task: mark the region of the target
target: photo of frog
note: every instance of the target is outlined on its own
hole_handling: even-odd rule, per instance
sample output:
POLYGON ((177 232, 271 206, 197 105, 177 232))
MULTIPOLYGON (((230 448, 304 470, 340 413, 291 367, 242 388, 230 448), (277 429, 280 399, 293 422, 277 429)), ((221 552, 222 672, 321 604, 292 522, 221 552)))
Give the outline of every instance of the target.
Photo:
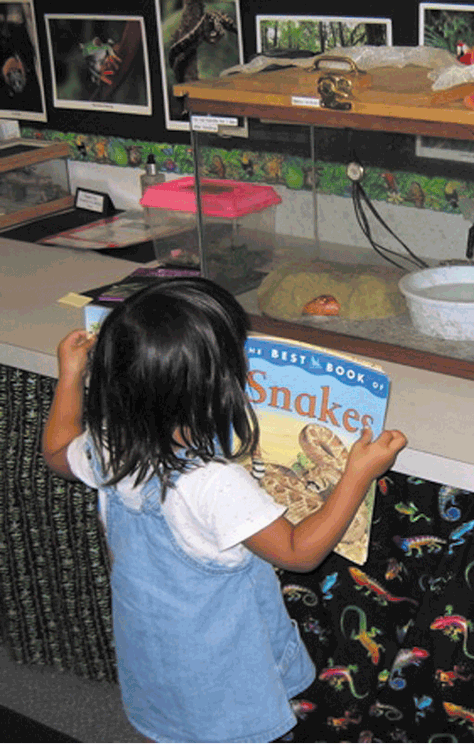
POLYGON ((89 109, 147 115, 151 115, 152 111, 149 64, 144 21, 143 17, 127 16, 89 16, 45 14, 51 72, 54 104, 57 108, 89 109))

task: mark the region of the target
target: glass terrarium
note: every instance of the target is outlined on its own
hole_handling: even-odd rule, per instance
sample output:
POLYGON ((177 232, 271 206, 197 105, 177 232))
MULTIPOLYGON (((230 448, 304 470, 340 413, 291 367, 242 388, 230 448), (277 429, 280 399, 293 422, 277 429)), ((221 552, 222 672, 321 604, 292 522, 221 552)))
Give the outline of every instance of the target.
POLYGON ((53 213, 69 209, 74 205, 74 198, 70 192, 70 188, 67 161, 69 150, 67 143, 46 143, 23 139, 11 139, 0 144, 0 230, 34 220, 53 213))
POLYGON ((312 141, 308 127, 279 127, 278 133, 285 138, 283 142, 250 141, 246 138, 232 138, 216 133, 192 131, 195 160, 195 175, 182 177, 152 186, 141 200, 141 204, 153 215, 151 228, 155 230, 155 255, 160 262, 180 263, 190 266, 200 266, 202 273, 236 294, 258 287, 266 274, 286 257, 294 256, 300 242, 296 234, 301 227, 307 239, 305 248, 314 252, 315 229, 314 224, 314 160, 311 153, 312 141), (288 150, 292 154, 289 161, 283 156, 288 150), (305 216, 303 220, 297 219, 298 212, 305 216), (295 230, 295 216, 299 224, 295 230), (272 144, 277 150, 271 151, 272 144))
POLYGON ((191 125, 196 168, 199 229, 201 244, 203 273, 235 294, 239 294, 259 287, 265 276, 284 261, 293 259, 302 254, 314 253, 315 245, 315 183, 313 145, 310 126, 269 126, 252 127, 249 137, 230 137, 227 126, 223 137, 219 126, 216 132, 197 130, 191 125), (216 214, 214 198, 229 202, 221 217, 216 214))
POLYGON ((270 261, 274 247, 275 225, 275 207, 282 201, 273 187, 269 185, 230 180, 205 178, 184 177, 151 187, 141 202, 154 214, 150 227, 166 224, 181 225, 181 232, 174 247, 172 235, 168 235, 166 240, 154 239, 156 257, 190 265, 199 264, 203 274, 236 291, 239 281, 255 282, 255 272, 270 261))

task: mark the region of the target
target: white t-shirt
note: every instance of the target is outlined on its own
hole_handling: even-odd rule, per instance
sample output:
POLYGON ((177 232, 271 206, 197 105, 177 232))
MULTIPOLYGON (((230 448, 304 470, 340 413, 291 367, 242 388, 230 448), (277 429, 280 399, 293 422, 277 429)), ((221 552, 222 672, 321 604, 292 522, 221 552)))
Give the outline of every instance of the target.
MULTIPOLYGON (((177 542, 188 554, 203 560, 215 560, 230 567, 240 564, 249 553, 242 542, 272 523, 285 513, 287 507, 277 504, 243 467, 235 463, 225 463, 212 461, 181 475, 176 486, 168 489, 161 507, 167 522, 177 542)), ((105 503, 106 496, 95 476, 91 464, 85 452, 86 431, 69 444, 67 455, 70 468, 78 479, 99 491, 100 510, 103 520, 106 514, 105 503)), ((141 487, 133 488, 133 478, 127 477, 117 484, 118 494, 128 508, 140 510, 143 502, 141 487)))

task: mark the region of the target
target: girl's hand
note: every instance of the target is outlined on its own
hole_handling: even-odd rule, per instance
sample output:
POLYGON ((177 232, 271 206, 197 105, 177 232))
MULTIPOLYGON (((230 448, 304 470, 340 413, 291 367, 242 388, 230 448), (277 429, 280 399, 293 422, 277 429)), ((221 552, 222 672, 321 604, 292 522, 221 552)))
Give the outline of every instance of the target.
POLYGON ((58 352, 59 374, 61 376, 76 380, 83 380, 86 374, 87 369, 89 352, 93 347, 96 340, 96 336, 82 329, 78 329, 71 332, 61 341, 58 347, 58 352))
POLYGON ((43 455, 48 466, 57 473, 68 479, 76 480, 76 475, 71 471, 67 457, 67 449, 72 440, 83 432, 83 411, 84 381, 88 364, 88 355, 95 342, 95 336, 82 329, 73 331, 66 336, 60 343, 58 347, 59 378, 55 391, 52 404, 43 434, 42 447, 43 455))
POLYGON ((294 526, 283 516, 243 542, 247 548, 272 564, 290 571, 313 571, 338 543, 350 524, 372 481, 389 469, 394 462, 397 454, 407 443, 405 436, 399 431, 385 431, 372 443, 372 430, 364 429, 360 437, 353 446, 349 455, 343 476, 321 508, 294 526))
POLYGON ((385 430, 376 440, 372 442, 372 430, 364 429, 361 434, 360 438, 356 441, 351 450, 348 459, 345 472, 352 477, 357 478, 361 477, 371 480, 380 476, 392 466, 398 453, 406 446, 407 440, 403 433, 397 430, 385 430))

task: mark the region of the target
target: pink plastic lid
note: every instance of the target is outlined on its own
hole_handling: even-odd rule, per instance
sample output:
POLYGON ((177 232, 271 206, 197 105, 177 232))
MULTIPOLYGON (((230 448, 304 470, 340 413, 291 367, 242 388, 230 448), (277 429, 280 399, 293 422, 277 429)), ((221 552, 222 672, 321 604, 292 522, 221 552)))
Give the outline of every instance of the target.
MULTIPOLYGON (((227 180, 205 179, 201 182, 201 198, 204 215, 231 219, 239 217, 268 208, 281 202, 281 198, 271 186, 227 180)), ((147 189, 140 201, 141 206, 196 213, 196 198, 194 186, 195 177, 186 177, 167 182, 156 184, 147 189)))

